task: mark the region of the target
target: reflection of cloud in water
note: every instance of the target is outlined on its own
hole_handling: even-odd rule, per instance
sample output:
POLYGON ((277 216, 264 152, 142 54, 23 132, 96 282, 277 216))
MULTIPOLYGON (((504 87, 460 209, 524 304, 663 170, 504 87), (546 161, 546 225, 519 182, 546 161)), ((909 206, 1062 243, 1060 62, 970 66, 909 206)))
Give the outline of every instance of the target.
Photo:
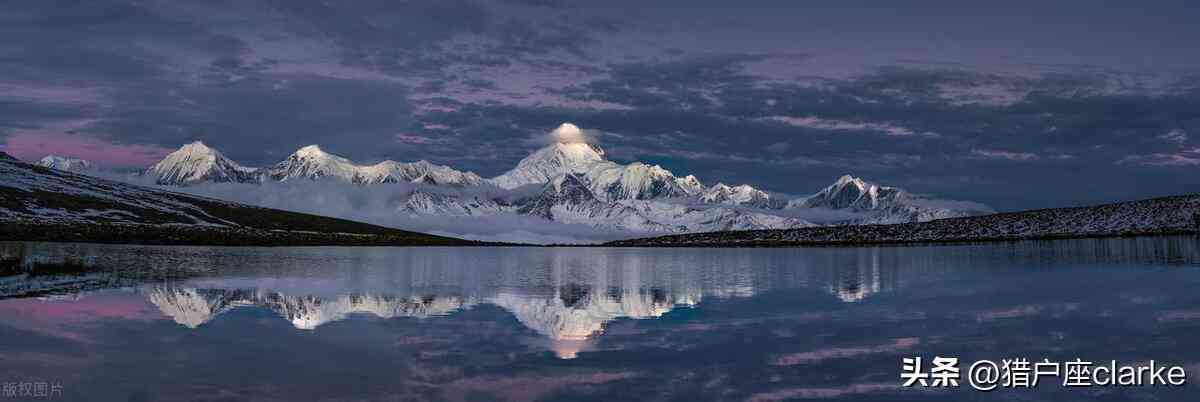
POLYGON ((754 402, 781 401, 799 399, 833 399, 882 392, 900 390, 900 383, 857 383, 841 387, 815 387, 789 388, 752 395, 747 401, 754 402))
POLYGON ((773 361, 772 365, 785 366, 819 363, 826 360, 850 358, 878 354, 896 353, 916 347, 920 344, 920 338, 910 338, 898 338, 890 343, 881 345, 828 348, 805 352, 796 353, 780 356, 773 361))

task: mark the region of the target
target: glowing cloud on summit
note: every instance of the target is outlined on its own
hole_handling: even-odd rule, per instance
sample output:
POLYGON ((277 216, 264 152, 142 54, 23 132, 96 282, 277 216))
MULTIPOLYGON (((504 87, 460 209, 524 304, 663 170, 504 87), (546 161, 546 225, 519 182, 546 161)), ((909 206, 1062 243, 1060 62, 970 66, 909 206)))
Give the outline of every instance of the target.
POLYGON ((590 143, 592 139, 588 132, 586 132, 574 124, 568 122, 564 122, 554 130, 550 132, 551 140, 563 143, 590 143))

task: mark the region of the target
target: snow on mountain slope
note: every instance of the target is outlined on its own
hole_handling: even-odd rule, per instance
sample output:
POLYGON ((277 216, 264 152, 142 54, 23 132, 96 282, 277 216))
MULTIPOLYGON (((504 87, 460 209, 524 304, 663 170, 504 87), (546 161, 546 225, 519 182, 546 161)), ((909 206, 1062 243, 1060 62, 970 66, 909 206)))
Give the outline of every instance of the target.
POLYGON ((642 216, 646 216, 675 232, 702 232, 726 230, 744 230, 796 228, 814 226, 811 222, 798 218, 775 215, 765 210, 718 205, 689 204, 656 200, 622 200, 620 204, 632 209, 642 216))
POLYGON ((407 215, 450 216, 485 216, 498 214, 503 212, 505 208, 494 200, 483 196, 455 195, 449 195, 438 192, 416 190, 410 193, 403 203, 397 208, 397 212, 407 215))
POLYGON ((627 230, 660 232, 665 231, 673 231, 670 227, 656 223, 635 211, 616 203, 600 200, 588 187, 583 179, 573 173, 564 173, 547 183, 539 194, 531 199, 523 202, 516 213, 534 216, 557 222, 571 224, 583 224, 591 226, 627 230))
POLYGON ((812 195, 802 200, 799 206, 814 208, 819 207, 834 209, 843 209, 850 208, 862 210, 870 210, 879 206, 881 199, 886 202, 890 198, 894 198, 899 190, 889 187, 883 187, 868 183, 861 179, 848 175, 843 175, 831 185, 812 195))
POLYGON ((772 199, 769 194, 748 185, 729 186, 722 183, 719 183, 700 193, 700 201, 709 204, 721 204, 739 206, 747 206, 759 208, 776 208, 785 204, 772 199))
MULTIPOLYGON (((328 178, 369 187, 409 183, 417 187, 388 187, 380 191, 388 197, 384 210, 411 217, 471 217, 495 215, 527 215, 556 222, 635 232, 673 232, 806 227, 816 222, 826 224, 902 223, 978 214, 992 210, 979 204, 931 199, 848 176, 809 197, 790 201, 747 185, 732 186, 721 183, 706 188, 694 175, 680 177, 660 166, 635 162, 623 164, 607 160, 603 150, 590 142, 584 130, 566 122, 550 133, 552 142, 519 161, 513 169, 491 179, 424 161, 409 163, 385 161, 371 165, 358 165, 349 159, 328 153, 315 145, 303 147, 270 169, 243 168, 201 144, 189 144, 151 170, 164 172, 160 184, 189 184, 201 181, 233 181, 237 182, 313 180, 328 178)), ((314 195, 313 204, 325 205, 325 197, 314 195)))
POLYGON ((252 183, 261 181, 261 172, 257 169, 242 166, 224 156, 219 152, 198 141, 185 145, 145 171, 144 175, 152 177, 157 184, 181 186, 201 182, 227 182, 252 183))
POLYGON ((688 175, 681 178, 676 178, 676 186, 688 196, 696 196, 703 192, 707 188, 693 175, 688 175))
POLYGON ((37 165, 54 169, 76 172, 86 171, 91 169, 92 165, 89 161, 81 159, 65 157, 56 155, 49 155, 36 162, 37 165))
POLYGON ((1091 206, 1049 209, 1001 213, 889 225, 852 225, 826 226, 785 230, 684 234, 613 242, 608 244, 626 246, 767 246, 943 242, 1075 238, 1153 235, 1193 235, 1200 232, 1200 193, 1091 206))
POLYGON ((326 152, 317 145, 310 145, 301 148, 282 161, 267 170, 267 176, 276 181, 285 181, 297 179, 319 180, 325 178, 332 178, 352 183, 364 184, 411 183, 457 186, 475 186, 483 184, 485 180, 471 172, 462 172, 446 166, 434 164, 423 160, 411 163, 404 163, 388 160, 371 165, 358 165, 346 158, 326 152))
POLYGON ((991 208, 977 203, 955 201, 935 200, 909 193, 899 188, 882 186, 848 175, 844 175, 831 185, 808 197, 790 201, 787 209, 818 208, 849 211, 859 213, 860 217, 844 223, 883 224, 914 222, 922 222, 931 220, 985 214, 994 212, 991 208))
POLYGON ((268 170, 269 177, 278 181, 283 181, 300 178, 307 179, 320 179, 326 177, 337 178, 349 182, 360 182, 360 168, 348 159, 324 152, 318 145, 310 145, 301 148, 268 170))
MULTIPOLYGON (((11 158, 0 158, 0 239, 15 240, 129 242, 160 244, 276 245, 283 244, 342 245, 365 244, 377 245, 474 244, 466 241, 394 229, 346 220, 259 207, 120 182, 28 164, 11 158)), ((245 184, 225 184, 239 187, 245 184)))
POLYGON ((404 163, 388 160, 375 165, 359 167, 357 177, 353 182, 365 184, 397 183, 402 182, 419 183, 433 185, 471 186, 477 186, 483 184, 485 180, 473 172, 462 172, 446 166, 434 164, 424 160, 410 163, 404 163))
POLYGON ((701 208, 667 200, 643 200, 631 199, 608 201, 601 199, 588 187, 586 180, 574 174, 563 174, 546 185, 536 197, 523 203, 517 213, 536 216, 562 223, 578 224, 640 232, 687 232, 742 229, 769 229, 802 227, 812 225, 802 220, 718 206, 702 206, 701 208))
POLYGON ((208 200, 100 179, 65 171, 38 167, 14 160, 1 160, 0 165, 0 221, 52 223, 96 223, 113 222, 136 223, 165 223, 199 225, 234 226, 232 222, 210 214, 198 202, 234 205, 214 200, 208 200))
POLYGON ((601 198, 609 200, 666 198, 675 197, 686 197, 692 195, 695 190, 694 186, 700 183, 691 175, 691 180, 679 179, 671 172, 656 165, 653 166, 635 162, 628 165, 621 165, 614 163, 604 163, 595 165, 585 173, 584 178, 594 193, 601 198))
POLYGON ((541 184, 547 183, 552 179, 566 173, 585 174, 595 166, 599 164, 613 164, 604 159, 604 151, 600 148, 587 143, 575 142, 570 143, 562 142, 557 142, 546 147, 542 148, 518 162, 517 166, 511 170, 490 180, 501 188, 512 189, 526 185, 541 184))

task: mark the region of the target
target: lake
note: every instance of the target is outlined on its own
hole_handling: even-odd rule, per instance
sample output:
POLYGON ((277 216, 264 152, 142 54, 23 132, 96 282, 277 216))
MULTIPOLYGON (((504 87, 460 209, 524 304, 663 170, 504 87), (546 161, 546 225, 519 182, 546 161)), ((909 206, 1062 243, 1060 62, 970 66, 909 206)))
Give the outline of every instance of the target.
POLYGON ((0 278, 0 376, 5 400, 137 401, 453 401, 544 400, 631 401, 640 400, 1067 401, 1200 400, 1196 385, 1123 387, 1063 387, 1061 378, 1043 378, 1038 387, 1003 387, 984 393, 967 385, 968 365, 981 360, 1080 361, 1142 365, 1152 360, 1200 376, 1200 240, 1191 237, 1043 241, 949 246, 765 249, 512 248, 260 248, 164 247, 0 242, 0 257, 11 265, 0 278), (903 358, 958 357, 963 375, 959 387, 902 386, 903 358))

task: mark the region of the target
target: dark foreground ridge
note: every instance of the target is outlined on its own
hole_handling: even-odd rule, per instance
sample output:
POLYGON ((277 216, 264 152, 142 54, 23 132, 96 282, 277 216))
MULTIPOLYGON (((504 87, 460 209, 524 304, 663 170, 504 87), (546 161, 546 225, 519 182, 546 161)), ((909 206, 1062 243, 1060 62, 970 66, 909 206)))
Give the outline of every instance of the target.
POLYGON ((339 245, 352 246, 450 246, 491 244, 401 230, 346 220, 258 207, 165 191, 30 165, 0 153, 0 241, 48 241, 178 245, 293 246, 339 245))
POLYGON ((615 241, 603 244, 607 246, 666 247, 768 247, 970 242, 1160 235, 1196 234, 1200 231, 1200 193, 1092 206, 1036 210, 900 224, 836 226, 778 230, 732 231, 686 234, 615 241))

